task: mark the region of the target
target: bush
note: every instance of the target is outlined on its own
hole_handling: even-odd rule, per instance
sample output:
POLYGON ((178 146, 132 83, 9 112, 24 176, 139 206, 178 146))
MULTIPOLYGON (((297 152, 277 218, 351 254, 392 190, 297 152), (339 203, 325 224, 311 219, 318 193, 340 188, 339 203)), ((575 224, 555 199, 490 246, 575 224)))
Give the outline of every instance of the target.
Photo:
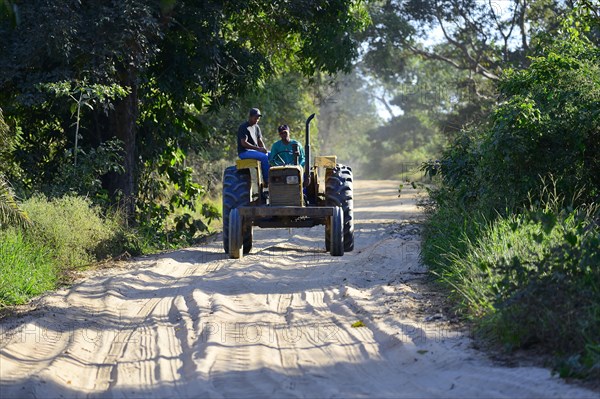
POLYGON ((483 212, 467 208, 461 204, 460 194, 443 190, 430 190, 429 195, 435 205, 430 211, 428 220, 424 227, 421 254, 423 261, 438 273, 443 273, 450 265, 452 261, 450 254, 463 254, 467 251, 469 242, 476 239, 486 227, 486 216, 483 212))
POLYGON ((579 192, 580 204, 588 204, 600 199, 600 159, 596 156, 600 143, 600 114, 597 109, 600 98, 600 54, 596 46, 569 28, 564 28, 563 37, 544 48, 544 55, 534 58, 529 68, 518 71, 507 70, 499 86, 502 101, 485 124, 463 132, 444 153, 441 161, 443 181, 448 189, 460 192, 463 197, 483 208, 501 211, 521 209, 527 202, 529 193, 539 193, 543 183, 541 178, 554 177, 558 184, 557 190, 568 198, 579 192))
POLYGON ((600 376, 600 231, 597 205, 600 198, 600 161, 596 154, 600 146, 600 53, 597 47, 569 25, 567 20, 560 37, 540 49, 541 56, 534 58, 527 69, 507 72, 500 84, 501 102, 483 125, 463 132, 445 151, 441 160, 441 186, 431 194, 435 205, 424 232, 423 258, 451 289, 460 308, 481 327, 481 332, 512 349, 536 344, 555 354, 560 363, 558 368, 563 376, 600 376))
POLYGON ((523 213, 500 217, 491 223, 454 211, 439 211, 433 215, 427 226, 423 256, 453 292, 459 307, 467 315, 477 320, 483 334, 512 348, 522 348, 536 343, 556 355, 563 363, 562 374, 569 374, 573 368, 574 359, 580 359, 579 375, 600 371, 600 356, 596 356, 600 343, 600 250, 600 228, 589 212, 536 206, 523 213), (439 239, 433 235, 434 231, 447 233, 439 239))
POLYGON ((77 165, 74 164, 74 155, 73 150, 65 151, 64 158, 59 164, 51 182, 44 186, 43 192, 52 197, 60 197, 66 194, 77 195, 82 195, 91 198, 97 203, 107 204, 109 201, 107 190, 103 189, 100 177, 109 173, 122 173, 121 159, 122 143, 118 140, 114 139, 101 144, 96 148, 92 148, 86 151, 78 149, 77 165))
POLYGON ((5 231, 0 231, 0 277, 0 307, 7 305, 20 304, 24 303, 31 297, 53 288, 57 280, 57 271, 49 248, 32 242, 25 237, 19 229, 10 229, 5 231))
POLYGON ((90 200, 80 197, 67 195, 61 198, 49 200, 41 196, 33 197, 23 202, 22 207, 30 217, 34 226, 27 230, 27 235, 32 242, 43 243, 49 247, 60 268, 64 270, 71 268, 88 264, 107 254, 100 251, 105 243, 111 240, 115 233, 115 225, 108 224, 101 216, 99 208, 93 206, 90 200))
POLYGON ((174 248, 192 244, 197 236, 204 234, 209 230, 208 226, 212 220, 220 218, 219 210, 210 202, 201 201, 206 198, 206 188, 194 181, 192 168, 185 165, 185 154, 178 148, 172 148, 164 154, 156 162, 146 162, 143 172, 140 178, 140 192, 145 194, 136 198, 136 217, 140 234, 153 247, 159 249, 174 248))
MULTIPOLYGON (((524 250, 529 249, 530 253, 499 269, 501 278, 497 286, 505 292, 495 300, 498 313, 489 321, 488 333, 501 338, 503 342, 519 347, 534 343, 540 343, 564 360, 576 356, 587 356, 590 348, 600 346, 600 253, 600 228, 581 212, 574 211, 557 215, 552 212, 538 212, 531 214, 528 226, 542 229, 537 233, 530 232, 522 237, 524 250), (537 248, 536 257, 531 254, 531 248, 537 248)), ((590 373, 595 368, 595 373, 600 376, 600 356, 590 366, 590 373)))

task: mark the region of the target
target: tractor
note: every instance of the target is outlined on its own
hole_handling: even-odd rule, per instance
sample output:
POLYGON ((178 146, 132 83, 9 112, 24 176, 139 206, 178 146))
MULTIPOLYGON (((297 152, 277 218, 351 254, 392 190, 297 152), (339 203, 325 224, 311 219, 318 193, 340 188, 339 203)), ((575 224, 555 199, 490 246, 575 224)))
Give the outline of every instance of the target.
POLYGON ((311 167, 310 132, 310 123, 316 115, 312 113, 306 121, 305 167, 298 166, 298 151, 294 148, 294 165, 273 165, 269 167, 268 188, 261 173, 260 161, 252 159, 237 160, 236 165, 227 167, 223 176, 223 242, 224 250, 231 258, 238 259, 251 252, 253 241, 253 228, 285 228, 312 227, 318 225, 325 225, 325 249, 333 256, 340 256, 354 249, 353 196, 353 176, 351 167, 337 164, 337 156, 318 156, 311 167), (324 171, 323 179, 319 180, 319 171, 324 171))

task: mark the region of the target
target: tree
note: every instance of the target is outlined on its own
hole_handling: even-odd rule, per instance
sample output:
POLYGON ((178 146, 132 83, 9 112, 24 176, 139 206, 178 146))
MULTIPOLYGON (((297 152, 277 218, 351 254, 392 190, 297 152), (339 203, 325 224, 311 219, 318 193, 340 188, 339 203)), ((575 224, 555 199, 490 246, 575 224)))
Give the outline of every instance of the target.
MULTIPOLYGON (((18 4, 19 22, 15 24, 7 18, 0 19, 0 35, 4 38, 0 44, 0 104, 7 104, 7 112, 30 130, 43 126, 47 135, 57 137, 61 147, 67 145, 60 116, 67 113, 64 105, 48 102, 48 98, 36 89, 36 84, 63 81, 86 81, 107 86, 115 84, 130 92, 124 98, 115 100, 108 109, 89 111, 86 115, 85 142, 96 145, 115 137, 123 143, 123 174, 112 173, 105 178, 105 185, 113 193, 120 192, 124 199, 136 196, 139 168, 150 160, 168 160, 173 147, 187 148, 197 134, 207 134, 207 127, 201 124, 198 115, 219 108, 277 71, 294 66, 307 76, 319 70, 333 72, 349 69, 357 44, 350 33, 363 27, 366 17, 360 1, 338 0, 324 2, 316 0, 290 1, 224 1, 128 0, 116 2, 70 0, 63 2, 33 0, 18 4), (52 110, 53 119, 47 116, 48 107, 52 110)), ((37 137, 28 132, 28 138, 36 142, 37 137)))
POLYGON ((520 208, 541 200, 547 183, 553 180, 556 199, 571 201, 576 205, 597 203, 600 193, 600 163, 596 155, 600 146, 600 116, 597 105, 600 98, 600 74, 598 47, 583 34, 589 29, 588 20, 575 14, 564 20, 561 29, 540 44, 540 55, 532 58, 531 65, 523 70, 507 70, 499 85, 502 102, 496 106, 487 123, 475 128, 464 131, 446 151, 442 160, 442 174, 445 187, 479 205, 480 209, 495 210, 500 213, 520 208))
POLYGON ((422 91, 425 75, 430 67, 436 71, 445 70, 446 79, 438 73, 434 83, 429 84, 434 90, 452 93, 453 102, 449 108, 448 103, 428 104, 435 109, 446 108, 445 113, 438 113, 440 128, 451 136, 465 125, 484 117, 489 107, 497 101, 496 83, 504 70, 508 68, 522 68, 527 66, 535 48, 535 41, 540 32, 553 32, 558 28, 559 16, 572 7, 567 3, 550 0, 515 0, 499 2, 474 0, 450 0, 404 1, 388 0, 370 3, 370 12, 373 23, 361 36, 365 43, 361 66, 364 74, 373 78, 380 86, 379 92, 384 93, 377 99, 389 110, 391 103, 403 102, 400 97, 405 89, 422 91), (420 72, 419 67, 427 68, 420 72))
MULTIPOLYGON (((515 0, 499 2, 474 0, 450 0, 404 1, 389 0, 372 4, 371 14, 374 22, 364 36, 369 46, 368 53, 383 52, 387 58, 397 58, 397 54, 411 53, 427 59, 445 63, 458 70, 467 71, 470 79, 479 76, 496 82, 503 70, 509 67, 520 68, 528 64, 527 56, 531 46, 531 40, 538 32, 555 30, 558 26, 558 17, 571 8, 569 4, 552 0, 515 0)), ((393 75, 401 72, 401 68, 404 63, 399 64, 400 68, 389 70, 370 63, 371 68, 379 74, 393 75)), ((373 57, 367 57, 368 62, 373 57)))
POLYGON ((421 162, 440 154, 442 144, 454 138, 462 128, 484 118, 497 100, 496 82, 506 68, 521 68, 527 65, 535 47, 536 33, 540 31, 554 31, 557 25, 557 17, 570 5, 550 0, 516 0, 499 2, 475 0, 444 0, 410 1, 387 0, 370 2, 369 10, 373 23, 359 36, 364 42, 358 67, 371 87, 372 100, 380 104, 380 108, 389 114, 389 121, 369 134, 371 141, 369 151, 373 173, 383 170, 392 172, 402 167, 402 162, 421 162))

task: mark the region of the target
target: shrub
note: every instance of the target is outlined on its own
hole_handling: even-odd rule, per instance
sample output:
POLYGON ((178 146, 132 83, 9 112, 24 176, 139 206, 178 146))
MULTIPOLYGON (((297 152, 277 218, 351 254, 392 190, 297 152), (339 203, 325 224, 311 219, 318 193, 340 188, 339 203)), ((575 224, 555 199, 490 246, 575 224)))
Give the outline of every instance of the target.
POLYGON ((100 177, 109 173, 122 173, 121 158, 122 143, 117 139, 107 141, 101 144, 96 148, 92 148, 84 152, 81 148, 77 150, 78 155, 77 164, 74 164, 74 150, 65 151, 64 158, 59 164, 51 182, 43 187, 43 191, 52 197, 60 197, 66 194, 77 195, 82 195, 91 198, 97 203, 101 203, 105 204, 109 203, 108 194, 106 190, 102 188, 100 177))
POLYGON ((96 260, 99 248, 107 241, 111 240, 115 230, 101 217, 99 208, 93 206, 90 200, 80 197, 67 195, 61 198, 49 200, 42 196, 33 197, 23 202, 22 207, 29 214, 34 226, 27 230, 27 234, 33 242, 44 243, 50 248, 58 264, 63 270, 88 264, 96 260))
MULTIPOLYGON (((498 312, 488 323, 492 328, 487 332, 500 337, 504 342, 519 347, 538 342, 564 359, 578 355, 585 356, 589 349, 600 345, 600 253, 600 228, 581 212, 574 211, 557 215, 552 212, 538 212, 530 216, 529 226, 541 228, 537 233, 530 232, 522 237, 524 248, 538 248, 535 255, 522 256, 509 267, 498 267, 501 278, 498 285, 503 291, 503 295, 497 297, 495 306, 498 312)), ((600 375, 600 356, 595 361, 596 374, 600 375)))
POLYGON ((600 230, 596 205, 600 197, 600 162, 597 153, 600 143, 600 53, 597 47, 584 37, 585 25, 582 21, 578 32, 567 19, 559 37, 546 43, 527 69, 507 72, 500 84, 501 102, 483 125, 463 132, 445 151, 441 160, 441 187, 431 195, 435 205, 424 232, 423 258, 452 290, 461 309, 482 327, 481 332, 513 349, 537 343, 558 357, 560 374, 575 376, 600 375, 600 230), (552 190, 548 190, 548 177, 552 182, 552 190))
POLYGON ((538 193, 543 184, 541 178, 554 177, 558 183, 557 190, 568 198, 580 192, 580 204, 589 204, 600 198, 600 162, 597 153, 600 143, 600 114, 597 107, 600 102, 600 54, 596 46, 570 28, 564 27, 562 37, 543 49, 543 55, 533 58, 529 68, 519 71, 507 70, 499 85, 501 100, 488 121, 477 127, 465 131, 445 150, 441 160, 443 182, 448 190, 459 192, 463 200, 476 203, 479 208, 494 209, 502 213, 525 207, 530 193, 538 193))
MULTIPOLYGON (((456 229, 451 248, 446 244, 439 256, 437 272, 445 283, 452 288, 458 303, 464 313, 478 320, 483 334, 513 349, 538 344, 560 357, 569 367, 563 366, 563 375, 573 368, 574 359, 580 359, 581 364, 587 363, 587 368, 580 365, 579 375, 600 370, 600 356, 596 356, 600 334, 600 253, 600 229, 589 212, 543 208, 538 206, 523 213, 500 217, 490 224, 479 223, 480 231, 474 239, 456 229)), ((433 227, 441 220, 446 227, 446 212, 434 214, 433 227)))

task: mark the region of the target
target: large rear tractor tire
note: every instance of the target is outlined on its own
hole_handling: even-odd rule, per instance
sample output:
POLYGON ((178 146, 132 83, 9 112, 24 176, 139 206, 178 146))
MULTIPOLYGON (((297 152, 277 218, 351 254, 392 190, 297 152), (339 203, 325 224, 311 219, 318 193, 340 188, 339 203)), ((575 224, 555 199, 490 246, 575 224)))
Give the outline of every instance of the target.
MULTIPOLYGON (((234 165, 225 169, 223 177, 223 189, 222 193, 223 203, 222 209, 223 213, 223 243, 224 251, 228 254, 230 249, 229 240, 229 234, 230 214, 231 210, 243 206, 248 206, 251 201, 251 177, 248 169, 238 170, 234 165)), ((253 233, 251 224, 246 224, 243 233, 243 254, 249 253, 252 248, 253 233)))
MULTIPOLYGON (((353 209, 353 177, 351 168, 344 165, 336 165, 331 174, 327 175, 325 183, 326 206, 337 206, 342 209, 343 217, 343 244, 345 253, 354 250, 354 232, 353 209)), ((330 241, 331 231, 330 233, 331 226, 327 223, 325 236, 326 250, 330 251, 331 242, 330 241)))

